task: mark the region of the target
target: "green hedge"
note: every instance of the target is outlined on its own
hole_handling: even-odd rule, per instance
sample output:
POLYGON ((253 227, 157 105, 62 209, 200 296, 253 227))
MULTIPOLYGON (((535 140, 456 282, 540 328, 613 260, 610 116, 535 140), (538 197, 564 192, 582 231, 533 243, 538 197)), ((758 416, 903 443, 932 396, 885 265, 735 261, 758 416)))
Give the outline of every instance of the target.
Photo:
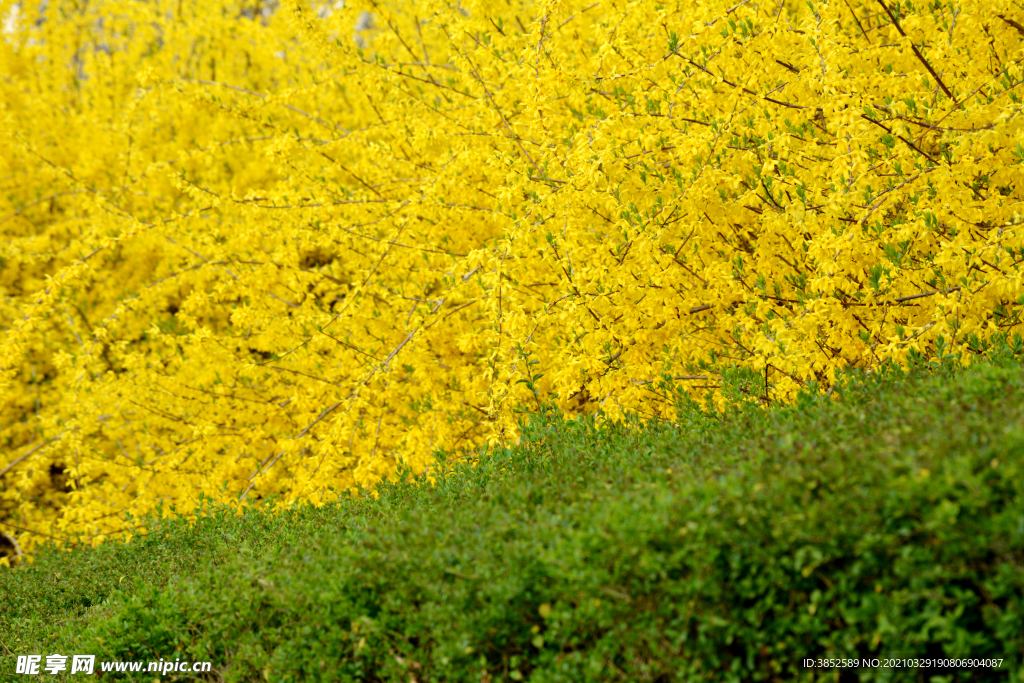
MULTIPOLYGON (((171 519, 146 538, 69 553, 49 552, 29 567, 0 574, 0 639, 9 653, 89 652, 103 659, 188 659, 213 661, 211 680, 242 681, 672 681, 825 680, 899 681, 1024 680, 1024 475, 1024 365, 1003 359, 966 370, 917 371, 855 380, 831 398, 803 396, 797 405, 710 415, 693 410, 682 424, 595 428, 587 418, 564 423, 550 411, 533 416, 521 447, 482 453, 475 467, 458 466, 432 489, 406 480, 382 488, 380 497, 272 516, 258 511, 236 516, 214 508, 193 528, 171 519), (803 658, 881 658, 888 656, 1002 658, 1001 669, 804 669, 803 658)), ((0 677, 14 670, 14 657, 5 656, 0 677)))

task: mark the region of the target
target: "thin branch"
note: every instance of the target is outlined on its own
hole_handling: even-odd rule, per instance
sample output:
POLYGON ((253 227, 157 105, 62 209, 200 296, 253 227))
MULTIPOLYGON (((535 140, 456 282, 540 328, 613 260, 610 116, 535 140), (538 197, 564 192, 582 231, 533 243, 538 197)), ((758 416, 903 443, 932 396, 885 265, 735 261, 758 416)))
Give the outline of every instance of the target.
POLYGON ((928 297, 940 293, 945 294, 961 290, 961 286, 956 286, 948 289, 938 290, 901 297, 895 299, 896 304, 916 299, 928 297))
MULTIPOLYGON (((687 57, 683 56, 677 50, 669 54, 674 54, 698 69, 715 78, 719 79, 723 82, 732 87, 741 89, 744 92, 755 97, 761 97, 766 101, 789 108, 796 109, 806 109, 807 107, 779 100, 766 96, 761 96, 756 92, 732 82, 722 76, 716 75, 705 67, 698 64, 687 57)), ((785 83, 773 90, 777 90, 789 83, 785 83)))
MULTIPOLYGON (((199 83, 206 85, 214 85, 256 96, 262 99, 266 99, 268 95, 243 88, 223 83, 201 79, 179 79, 183 82, 199 83)), ((299 109, 289 104, 282 102, 276 102, 295 112, 319 122, 325 125, 348 135, 351 131, 331 123, 319 117, 299 109)))
POLYGON ((865 39, 870 43, 870 40, 854 10, 849 4, 849 0, 844 0, 852 15, 857 25, 865 39))
POLYGON ((374 446, 372 450, 370 456, 370 460, 374 457, 378 444, 379 440, 379 436, 380 428, 383 416, 383 412, 379 417, 377 426, 376 430, 374 446))
POLYGON ((3 521, 2 524, 19 530, 24 532, 49 538, 58 541, 65 541, 70 539, 66 536, 60 537, 51 535, 43 532, 37 531, 20 526, 8 521, 3 521))
POLYGON ((55 193, 38 199, 9 214, 2 219, 0 219, 0 224, 1 224, 21 214, 30 208, 43 202, 51 200, 61 196, 80 194, 84 192, 83 190, 73 190, 69 191, 55 193))
POLYGON ((1023 25, 1012 19, 1005 17, 1004 15, 998 14, 996 16, 1006 23, 1012 27, 1019 33, 1024 37, 1024 25, 1023 25))
MULTIPOLYGON (((935 79, 938 84, 947 96, 954 102, 955 108, 960 106, 955 97, 929 63, 911 40, 909 45, 917 57, 935 79)), ((900 35, 907 39, 907 36, 901 27, 893 14, 883 0, 878 0, 900 35)))
POLYGON ((4 475, 18 464, 59 437, 51 437, 36 445, 20 456, 12 461, 0 471, 0 478, 4 475))
MULTIPOLYGON (((675 376, 671 378, 674 380, 707 380, 709 376, 703 375, 685 375, 683 376, 675 376)), ((631 383, 635 385, 644 385, 652 383, 657 380, 650 379, 652 380, 645 380, 641 381, 635 380, 631 380, 631 383)))

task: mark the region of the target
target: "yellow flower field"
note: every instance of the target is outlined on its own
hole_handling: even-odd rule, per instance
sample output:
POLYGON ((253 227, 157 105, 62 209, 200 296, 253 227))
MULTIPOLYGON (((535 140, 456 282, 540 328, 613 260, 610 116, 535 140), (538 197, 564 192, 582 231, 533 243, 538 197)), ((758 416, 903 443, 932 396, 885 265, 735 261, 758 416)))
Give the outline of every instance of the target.
POLYGON ((0 326, 0 528, 28 551, 49 539, 79 538, 92 543, 135 530, 134 519, 160 505, 188 513, 203 495, 223 500, 321 503, 368 489, 403 465, 423 474, 439 451, 461 454, 482 443, 514 442, 522 414, 552 401, 565 412, 673 418, 681 395, 724 405, 723 377, 744 377, 749 401, 786 402, 811 381, 825 391, 844 369, 948 355, 969 364, 995 336, 1022 331, 1024 13, 1011 0, 670 1, 409 2, 263 3, 259 0, 52 0, 45 8, 0 0, 0 326))

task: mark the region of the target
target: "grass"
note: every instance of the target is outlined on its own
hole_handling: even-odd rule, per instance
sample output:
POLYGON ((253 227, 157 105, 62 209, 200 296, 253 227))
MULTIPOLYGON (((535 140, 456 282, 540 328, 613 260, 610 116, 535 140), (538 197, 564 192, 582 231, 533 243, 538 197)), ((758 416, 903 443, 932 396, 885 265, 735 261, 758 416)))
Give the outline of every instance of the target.
MULTIPOLYGON (((33 563, 0 575, 0 680, 31 680, 14 674, 15 654, 92 653, 100 660, 211 660, 214 670, 198 680, 253 681, 667 681, 826 680, 901 681, 1024 680, 1024 386, 1024 365, 1005 357, 964 369, 925 369, 854 378, 830 398, 805 395, 793 406, 744 407, 719 415, 692 410, 677 424, 595 426, 590 418, 564 422, 550 410, 533 415, 519 446, 481 452, 474 465, 457 464, 431 488, 408 477, 382 487, 379 496, 273 515, 256 509, 241 515, 211 505, 194 526, 172 516, 144 537, 91 549, 43 551, 33 563), (880 658, 887 656, 1001 658, 1001 667, 811 670, 800 664, 805 657, 880 658)), ((151 674, 119 674, 117 680, 154 680, 151 674)))

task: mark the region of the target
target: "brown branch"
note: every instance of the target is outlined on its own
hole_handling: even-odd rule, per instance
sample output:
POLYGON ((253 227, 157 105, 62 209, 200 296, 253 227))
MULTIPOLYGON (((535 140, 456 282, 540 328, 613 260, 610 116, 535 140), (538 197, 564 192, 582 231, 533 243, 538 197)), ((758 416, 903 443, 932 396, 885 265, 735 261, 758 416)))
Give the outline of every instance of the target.
POLYGON ((893 301, 900 303, 907 301, 931 296, 938 293, 942 293, 944 294, 958 291, 962 288, 959 285, 948 289, 938 290, 897 298, 893 301))
MULTIPOLYGON (((921 62, 935 79, 938 84, 947 96, 953 101, 955 108, 960 106, 955 97, 929 63, 911 40, 910 46, 914 53, 921 62)), ((900 35, 906 38, 907 36, 899 24, 897 20, 883 0, 878 0, 900 35)))
POLYGON ((376 430, 374 446, 372 451, 370 455, 370 460, 374 457, 379 441, 379 436, 380 428, 383 416, 383 412, 379 417, 377 426, 376 430))
POLYGON ((1000 14, 996 16, 1006 23, 1014 28, 1018 32, 1024 37, 1024 26, 1012 19, 1006 17, 1000 14))
MULTIPOLYGON (((707 380, 709 376, 703 375, 686 375, 684 376, 675 376, 671 378, 674 380, 707 380)), ((641 381, 633 380, 630 382, 635 385, 644 385, 653 383, 655 380, 645 380, 641 381)))
POLYGON ((49 538, 54 540, 61 541, 70 540, 67 536, 58 537, 42 532, 26 528, 7 521, 3 521, 2 524, 19 530, 24 532, 49 538))
POLYGON ((849 9, 857 25, 865 39, 870 43, 870 39, 867 35, 853 8, 849 4, 848 0, 843 0, 849 9))
POLYGON ((901 135, 893 133, 892 129, 886 126, 879 121, 860 113, 860 117, 880 127, 888 133, 899 139, 937 166, 938 162, 933 157, 922 150, 918 146, 901 135))
MULTIPOLYGON (((759 94, 745 87, 740 86, 721 76, 715 74, 706 68, 694 62, 690 59, 680 54, 677 51, 670 54, 675 54, 688 63, 706 73, 714 78, 718 78, 723 82, 735 88, 739 88, 744 92, 755 97, 759 97, 759 94)), ((808 107, 793 104, 762 95, 764 100, 789 108, 796 109, 805 109, 808 107)))
POLYGON ((30 208, 41 203, 52 200, 60 196, 73 195, 82 193, 85 190, 70 190, 72 191, 59 192, 40 198, 26 205, 1 219, 0 220, 0 224, 1 224, 12 218, 21 214, 30 208))
POLYGON ((800 70, 788 63, 782 61, 778 59, 775 59, 776 62, 790 71, 794 73, 800 73, 800 70))
POLYGON ((868 212, 860 222, 861 225, 865 225, 871 216, 884 202, 887 197, 897 190, 921 176, 923 172, 927 172, 931 169, 927 169, 905 180, 897 186, 894 187, 881 193, 879 200, 869 208, 868 212))
MULTIPOLYGON (((502 112, 493 98, 483 78, 479 73, 479 69, 471 60, 468 55, 463 55, 467 60, 473 69, 470 73, 477 79, 484 91, 486 97, 500 117, 511 138, 530 163, 536 173, 540 174, 541 172, 538 166, 531 156, 522 145, 520 139, 513 130, 508 120, 502 112)), ((451 37, 445 29, 446 36, 451 37)))
MULTIPOLYGON (((262 99, 266 99, 268 95, 243 88, 215 81, 200 79, 179 79, 183 82, 199 83, 206 85, 214 85, 256 96, 262 99)), ((278 101, 277 103, 295 112, 319 122, 324 125, 347 134, 351 134, 351 131, 327 121, 322 118, 299 109, 289 104, 278 101)))
POLYGON ((30 449, 23 454, 12 461, 0 471, 0 478, 14 467, 37 451, 55 440, 58 437, 53 437, 43 441, 30 449))

